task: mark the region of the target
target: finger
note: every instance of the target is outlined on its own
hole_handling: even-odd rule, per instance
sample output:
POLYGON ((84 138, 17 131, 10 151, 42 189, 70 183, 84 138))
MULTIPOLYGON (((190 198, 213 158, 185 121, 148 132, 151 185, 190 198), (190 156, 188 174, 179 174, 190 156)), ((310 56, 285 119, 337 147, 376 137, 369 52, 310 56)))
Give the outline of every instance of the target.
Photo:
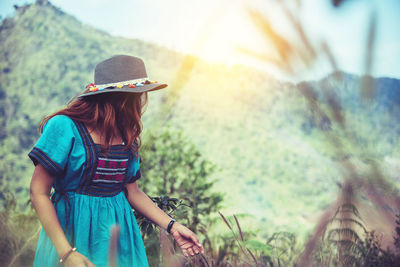
POLYGON ((187 252, 187 249, 182 249, 182 251, 185 257, 188 257, 189 256, 187 252))
POLYGON ((190 255, 193 256, 195 255, 192 248, 189 248, 187 249, 190 255))
POLYGON ((191 234, 190 237, 190 238, 196 245, 200 245, 201 246, 200 242, 196 235, 195 234, 191 234))
POLYGON ((197 246, 195 247, 199 252, 200 253, 204 254, 204 250, 203 246, 199 246, 201 247, 197 246))
POLYGON ((194 245, 193 250, 195 254, 199 254, 199 249, 195 246, 194 245))
POLYGON ((204 253, 204 249, 202 245, 201 244, 197 246, 194 246, 194 248, 195 248, 201 252, 203 255, 204 253))

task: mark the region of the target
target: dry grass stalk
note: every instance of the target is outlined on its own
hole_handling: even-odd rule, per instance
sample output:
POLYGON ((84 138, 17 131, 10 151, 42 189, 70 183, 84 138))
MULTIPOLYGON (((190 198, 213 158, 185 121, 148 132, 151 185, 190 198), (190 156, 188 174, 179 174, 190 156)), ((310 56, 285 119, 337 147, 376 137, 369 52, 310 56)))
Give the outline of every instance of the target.
POLYGON ((120 233, 120 226, 118 225, 114 225, 111 230, 111 235, 109 249, 109 267, 117 267, 117 253, 118 241, 120 233))
POLYGON ((272 25, 267 18, 257 11, 253 9, 248 8, 248 12, 251 18, 255 25, 265 37, 268 40, 272 43, 279 56, 278 58, 272 60, 272 63, 279 64, 277 65, 286 71, 286 72, 293 73, 293 67, 289 64, 292 60, 295 49, 288 40, 287 40, 277 32, 274 29, 272 25))
POLYGON ((234 214, 233 216, 237 225, 240 236, 242 241, 244 242, 244 238, 240 225, 238 220, 236 216, 234 214))
POLYGON ((305 48, 305 52, 303 51, 298 51, 303 57, 304 62, 309 65, 309 63, 310 63, 316 59, 317 55, 315 48, 312 45, 308 37, 307 36, 303 26, 300 21, 290 10, 284 3, 283 1, 278 1, 278 3, 281 7, 288 18, 299 37, 305 48))
MULTIPOLYGON (((252 261, 253 259, 249 253, 244 243, 244 239, 239 222, 236 217, 235 215, 234 215, 236 223, 237 223, 238 230, 240 233, 242 240, 242 241, 239 240, 235 232, 228 221, 225 217, 221 212, 218 212, 224 221, 225 223, 231 231, 234 238, 234 239, 238 245, 243 254, 248 259, 243 261, 242 264, 244 264, 246 266, 250 264, 248 261, 247 260, 249 260, 252 261)), ((257 261, 254 262, 257 264, 257 261)))
POLYGON ((22 254, 25 250, 31 243, 32 242, 37 239, 41 230, 41 227, 38 227, 37 231, 30 237, 25 241, 25 243, 21 248, 14 256, 11 260, 8 266, 8 267, 12 267, 17 266, 17 261, 22 254))
POLYGON ((246 248, 249 253, 251 256, 256 265, 257 265, 257 260, 255 256, 251 251, 250 249, 246 248))
POLYGON ((220 216, 221 216, 225 223, 231 231, 232 230, 233 230, 230 224, 225 217, 221 212, 218 212, 220 216))

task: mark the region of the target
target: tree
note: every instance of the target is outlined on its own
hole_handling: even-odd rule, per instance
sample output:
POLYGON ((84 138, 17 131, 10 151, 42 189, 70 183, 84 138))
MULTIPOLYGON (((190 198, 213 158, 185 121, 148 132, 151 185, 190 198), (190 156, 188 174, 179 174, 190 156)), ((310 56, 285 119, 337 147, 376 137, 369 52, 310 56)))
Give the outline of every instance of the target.
POLYGON ((177 198, 190 207, 176 209, 173 216, 179 220, 184 221, 187 226, 196 232, 201 224, 204 227, 209 220, 209 215, 217 211, 220 207, 223 197, 221 193, 211 191, 214 183, 211 179, 211 175, 215 173, 216 166, 202 156, 192 143, 190 143, 183 135, 181 131, 167 129, 159 134, 150 132, 145 135, 144 144, 141 150, 141 156, 142 160, 141 167, 142 179, 140 180, 140 187, 148 194, 152 196, 162 196, 164 195, 177 198))

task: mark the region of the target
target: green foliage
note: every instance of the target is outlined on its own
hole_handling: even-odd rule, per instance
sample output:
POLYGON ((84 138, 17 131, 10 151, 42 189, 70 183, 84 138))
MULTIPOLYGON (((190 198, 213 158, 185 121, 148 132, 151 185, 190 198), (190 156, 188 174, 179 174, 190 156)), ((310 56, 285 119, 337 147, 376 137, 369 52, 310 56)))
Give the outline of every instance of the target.
POLYGON ((142 164, 141 165, 141 171, 143 178, 140 182, 140 186, 144 191, 150 195, 161 195, 174 196, 181 200, 190 208, 182 209, 178 209, 174 211, 174 216, 180 220, 193 230, 196 231, 200 225, 205 225, 211 215, 219 209, 223 198, 221 194, 213 191, 212 187, 214 183, 209 177, 215 172, 215 166, 209 161, 203 158, 200 153, 183 135, 181 131, 167 129, 157 133, 157 135, 151 132, 147 132, 144 138, 144 145, 141 151, 142 164))
POLYGON ((248 232, 241 227, 237 216, 233 215, 235 223, 233 224, 231 220, 220 213, 222 219, 231 232, 231 236, 224 236, 224 245, 217 250, 214 247, 214 250, 210 252, 212 256, 211 260, 217 267, 229 262, 234 263, 234 266, 295 266, 301 251, 300 245, 297 241, 297 237, 294 233, 286 232, 277 232, 266 238, 265 242, 255 239, 254 233, 248 232))
MULTIPOLYGON (((184 205, 181 200, 180 200, 176 198, 171 198, 167 196, 163 196, 159 197, 150 197, 157 206, 166 213, 171 216, 173 211, 175 211, 180 205, 184 205)), ((156 227, 151 221, 137 211, 134 211, 135 216, 142 234, 142 238, 145 238, 146 235, 149 236, 153 233, 156 227)))
POLYGON ((271 253, 273 261, 282 265, 285 266, 293 265, 299 254, 300 250, 296 235, 294 233, 286 232, 278 232, 273 234, 267 241, 267 243, 271 248, 271 253))

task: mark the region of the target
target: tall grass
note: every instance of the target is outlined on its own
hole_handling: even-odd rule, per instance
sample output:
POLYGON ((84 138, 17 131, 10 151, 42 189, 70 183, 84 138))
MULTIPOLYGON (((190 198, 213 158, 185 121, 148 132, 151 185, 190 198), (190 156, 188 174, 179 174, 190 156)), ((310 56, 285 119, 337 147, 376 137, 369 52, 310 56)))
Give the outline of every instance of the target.
POLYGON ((35 214, 29 207, 22 211, 17 208, 15 196, 11 193, 6 193, 4 209, 0 213, 0 265, 13 267, 22 266, 27 266, 32 265, 36 244, 40 230, 39 224, 35 214))

